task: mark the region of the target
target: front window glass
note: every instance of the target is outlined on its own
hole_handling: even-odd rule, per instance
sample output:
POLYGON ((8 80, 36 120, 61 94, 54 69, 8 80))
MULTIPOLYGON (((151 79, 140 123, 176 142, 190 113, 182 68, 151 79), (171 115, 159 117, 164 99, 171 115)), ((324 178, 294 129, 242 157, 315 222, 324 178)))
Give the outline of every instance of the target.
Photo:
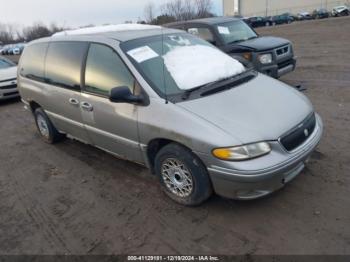
POLYGON ((121 44, 121 47, 130 60, 151 86, 157 92, 161 95, 176 95, 181 94, 188 90, 202 86, 206 84, 231 77, 241 73, 245 70, 242 64, 228 55, 222 52, 207 42, 189 34, 168 34, 134 40, 127 42, 121 44))
POLYGON ((134 81, 133 77, 115 51, 108 47, 103 45, 97 44, 91 44, 89 50, 86 64, 85 79, 85 90, 89 92, 101 95, 108 96, 111 89, 117 87, 125 86, 129 88, 132 93, 133 91, 134 81))
POLYGON ((211 43, 215 42, 214 41, 214 37, 210 30, 207 28, 189 28, 187 31, 192 34, 201 38, 211 43))
POLYGON ((221 24, 216 26, 218 32, 220 36, 225 44, 229 44, 247 40, 252 39, 257 37, 257 34, 244 22, 240 20, 236 20, 238 21, 234 21, 226 23, 221 24))

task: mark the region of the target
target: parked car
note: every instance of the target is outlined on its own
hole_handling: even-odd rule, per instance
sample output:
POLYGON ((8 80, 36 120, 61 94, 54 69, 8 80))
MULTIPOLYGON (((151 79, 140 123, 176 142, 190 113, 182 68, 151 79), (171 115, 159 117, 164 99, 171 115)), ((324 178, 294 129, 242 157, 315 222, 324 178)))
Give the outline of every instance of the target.
POLYGON ((184 30, 201 38, 211 43, 232 56, 247 66, 252 66, 258 71, 273 77, 278 78, 294 70, 296 65, 293 49, 291 42, 285 39, 276 37, 261 37, 250 27, 245 23, 239 19, 228 17, 216 17, 214 18, 209 18, 173 23, 166 25, 168 27, 184 30))
POLYGON ((334 7, 332 11, 332 15, 336 17, 339 16, 348 16, 350 13, 349 8, 346 6, 336 6, 338 7, 334 7))
POLYGON ((313 19, 322 19, 327 18, 329 17, 329 13, 326 9, 322 8, 318 9, 317 9, 313 11, 312 16, 313 19))
POLYGON ((268 20, 264 17, 252 17, 248 18, 246 22, 252 27, 254 28, 266 26, 269 26, 269 24, 268 20))
POLYGON ((310 20, 314 19, 313 18, 310 14, 309 12, 299 12, 297 16, 299 21, 310 20))
POLYGON ((299 174, 321 138, 323 127, 322 121, 307 98, 299 91, 265 75, 244 68, 242 64, 205 41, 183 31, 138 26, 112 26, 65 32, 30 43, 25 49, 19 64, 19 90, 26 107, 32 111, 38 130, 44 141, 51 143, 59 141, 64 133, 116 155, 146 165, 156 173, 166 194, 179 203, 186 205, 198 205, 207 199, 213 192, 226 197, 248 200, 265 196, 284 186, 299 174))
POLYGON ((296 21, 297 20, 297 16, 295 14, 288 12, 281 14, 284 16, 288 16, 293 20, 291 21, 296 21))
POLYGON ((13 55, 14 54, 13 51, 15 48, 15 46, 12 46, 8 49, 7 50, 6 55, 13 55))
POLYGON ((11 98, 18 97, 19 95, 17 88, 17 68, 16 64, 9 60, 5 58, 0 56, 0 101, 3 100, 11 98))
POLYGON ((291 16, 284 14, 285 15, 280 15, 272 16, 268 17, 267 20, 268 21, 270 26, 273 26, 281 24, 289 24, 293 22, 294 20, 291 16))
POLYGON ((2 50, 1 55, 9 55, 11 48, 12 50, 13 45, 5 45, 2 50))
POLYGON ((12 54, 15 55, 19 55, 23 52, 25 45, 26 44, 17 44, 12 50, 12 54))

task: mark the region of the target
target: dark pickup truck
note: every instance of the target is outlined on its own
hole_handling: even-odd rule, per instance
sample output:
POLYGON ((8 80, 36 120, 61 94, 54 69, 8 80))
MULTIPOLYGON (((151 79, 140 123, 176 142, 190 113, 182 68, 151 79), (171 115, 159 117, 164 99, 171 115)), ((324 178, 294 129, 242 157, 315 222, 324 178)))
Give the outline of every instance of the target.
POLYGON ((238 60, 247 66, 251 65, 258 71, 273 77, 278 78, 294 70, 296 65, 293 49, 291 42, 285 39, 276 37, 261 37, 248 25, 242 20, 238 18, 226 17, 217 17, 213 18, 209 18, 171 23, 164 25, 167 27, 184 30, 197 36, 211 43, 238 60))

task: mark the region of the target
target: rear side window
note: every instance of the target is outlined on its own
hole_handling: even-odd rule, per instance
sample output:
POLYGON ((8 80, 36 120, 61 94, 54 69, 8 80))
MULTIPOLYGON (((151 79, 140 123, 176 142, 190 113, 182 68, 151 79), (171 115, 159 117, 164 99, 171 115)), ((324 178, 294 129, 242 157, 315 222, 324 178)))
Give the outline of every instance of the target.
POLYGON ((214 37, 211 31, 207 28, 201 28, 191 27, 193 28, 188 28, 188 32, 207 41, 210 42, 214 42, 214 37))
POLYGON ((26 47, 21 59, 21 64, 20 75, 24 77, 39 81, 44 81, 44 62, 47 49, 48 45, 47 43, 37 43, 39 44, 34 44, 26 47))
POLYGON ((80 90, 81 74, 81 70, 84 58, 88 47, 88 43, 82 42, 55 42, 50 44, 47 54, 46 61, 46 79, 50 84, 73 90, 80 90))
POLYGON ((86 64, 85 79, 85 91, 99 95, 108 96, 111 89, 117 87, 126 86, 133 92, 134 83, 134 79, 133 77, 121 59, 114 50, 106 46, 98 44, 91 44, 89 50, 86 64))

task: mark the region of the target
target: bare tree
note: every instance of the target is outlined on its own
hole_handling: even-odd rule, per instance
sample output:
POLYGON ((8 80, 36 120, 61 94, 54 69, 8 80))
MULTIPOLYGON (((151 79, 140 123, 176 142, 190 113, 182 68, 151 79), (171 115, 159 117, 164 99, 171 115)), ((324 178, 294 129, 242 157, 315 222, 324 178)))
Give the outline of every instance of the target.
POLYGON ((184 12, 183 1, 181 0, 171 0, 173 1, 169 1, 163 5, 162 12, 162 13, 175 17, 176 20, 183 20, 183 10, 184 12))
POLYGON ((15 42, 15 35, 16 33, 14 29, 15 29, 13 25, 9 24, 0 24, 0 42, 2 42, 4 44, 9 44, 15 42))
POLYGON ((170 0, 164 4, 161 9, 162 15, 166 15, 172 17, 174 17, 177 21, 194 19, 197 18, 201 18, 213 16, 211 12, 212 8, 212 0, 170 0))
POLYGON ((195 6, 193 0, 185 0, 183 1, 182 16, 182 20, 187 20, 194 19, 196 14, 195 6))
POLYGON ((25 28, 23 31, 24 39, 28 42, 39 38, 51 36, 52 34, 48 27, 43 24, 39 23, 37 23, 33 25, 33 26, 25 28))
POLYGON ((148 2, 144 9, 144 14, 145 18, 148 23, 152 23, 153 19, 154 21, 155 15, 155 6, 153 2, 149 2, 149 4, 148 2))
POLYGON ((211 0, 193 0, 195 1, 195 5, 197 10, 197 14, 196 14, 198 18, 202 18, 210 16, 212 16, 211 10, 212 10, 213 5, 211 0))

